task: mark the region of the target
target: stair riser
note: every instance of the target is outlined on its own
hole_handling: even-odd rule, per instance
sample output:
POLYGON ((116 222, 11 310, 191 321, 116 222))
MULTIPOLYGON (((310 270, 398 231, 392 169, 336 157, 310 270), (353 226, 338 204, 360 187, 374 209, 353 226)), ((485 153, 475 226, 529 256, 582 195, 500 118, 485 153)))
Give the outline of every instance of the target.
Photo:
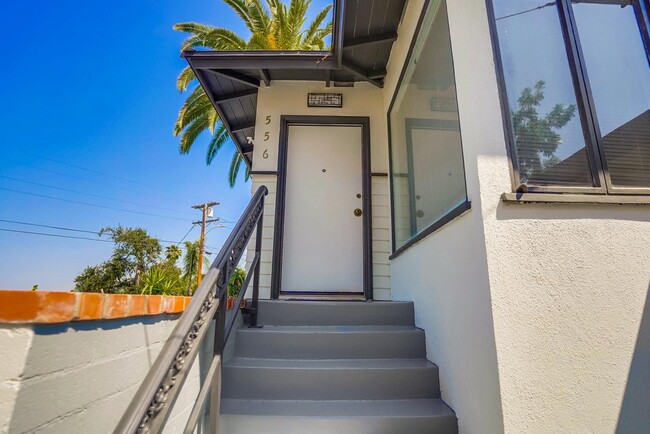
POLYGON ((259 303, 259 312, 258 323, 270 325, 311 325, 316 326, 321 325, 325 326, 340 325, 414 325, 414 312, 412 303, 404 302, 302 302, 293 301, 287 302, 266 300, 259 303))
POLYGON ((222 392, 223 398, 240 399, 322 400, 339 400, 420 399, 440 397, 437 367, 376 369, 324 369, 240 367, 224 366, 222 392))
POLYGON ((277 434, 303 434, 307 432, 311 434, 393 434, 397 433, 420 434, 457 434, 457 422, 454 416, 438 417, 423 417, 345 418, 327 419, 291 417, 240 416, 222 415, 220 419, 220 432, 231 434, 247 434, 254 433, 277 434))
POLYGON ((302 332, 292 333, 288 332, 256 331, 245 329, 237 332, 235 355, 240 357, 289 359, 340 359, 421 358, 425 358, 425 336, 423 331, 418 329, 401 332, 302 332))

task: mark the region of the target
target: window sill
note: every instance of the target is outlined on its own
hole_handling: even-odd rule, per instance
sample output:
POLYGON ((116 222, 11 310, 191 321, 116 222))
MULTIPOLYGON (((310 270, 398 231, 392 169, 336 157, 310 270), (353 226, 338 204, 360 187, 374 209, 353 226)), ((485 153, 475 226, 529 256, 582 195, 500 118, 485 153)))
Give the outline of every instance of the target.
POLYGON ((501 200, 506 203, 515 204, 531 203, 586 204, 600 204, 623 205, 650 205, 650 196, 618 195, 603 195, 542 193, 502 193, 501 200))
POLYGON ((471 201, 466 201, 448 213, 443 217, 429 226, 421 232, 410 239, 403 245, 394 251, 392 255, 388 256, 390 261, 400 255, 413 245, 419 242, 426 237, 440 229, 444 226, 458 217, 464 214, 471 209, 471 201))

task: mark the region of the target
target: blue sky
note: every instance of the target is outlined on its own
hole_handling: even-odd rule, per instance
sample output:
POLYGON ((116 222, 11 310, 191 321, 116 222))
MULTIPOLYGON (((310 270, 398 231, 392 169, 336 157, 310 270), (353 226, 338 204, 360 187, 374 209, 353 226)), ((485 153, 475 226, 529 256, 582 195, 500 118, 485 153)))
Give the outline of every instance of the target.
MULTIPOLYGON (((185 235, 199 215, 190 205, 213 200, 221 202, 214 214, 230 222, 236 220, 250 197, 250 185, 241 180, 233 190, 227 186, 226 175, 234 146, 225 147, 217 161, 210 166, 205 165, 206 137, 202 137, 188 156, 179 156, 177 139, 171 135, 177 112, 185 97, 175 89, 175 78, 186 62, 178 56, 183 35, 171 29, 174 22, 195 21, 227 27, 245 35, 244 25, 223 3, 215 0, 155 1, 78 1, 62 0, 57 2, 12 2, 4 5, 0 21, 0 49, 3 54, 0 81, 4 85, 0 105, 1 150, 0 169, 0 219, 96 231, 105 226, 140 226, 163 240, 178 241, 185 235)), ((96 264, 108 258, 113 244, 91 241, 49 237, 0 231, 0 289, 24 289, 36 284, 47 290, 68 290, 73 288, 73 278, 87 266, 96 264)), ((95 238, 93 234, 60 231, 0 221, 0 228, 95 238)), ((227 235, 228 228, 216 228, 207 235, 207 246, 219 247, 227 235)), ((186 239, 198 239, 196 227, 186 239)))

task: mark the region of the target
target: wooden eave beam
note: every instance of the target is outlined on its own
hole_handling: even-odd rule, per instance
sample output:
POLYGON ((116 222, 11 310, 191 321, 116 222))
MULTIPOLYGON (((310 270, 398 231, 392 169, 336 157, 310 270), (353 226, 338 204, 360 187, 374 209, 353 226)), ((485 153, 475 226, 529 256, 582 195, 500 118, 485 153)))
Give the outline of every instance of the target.
POLYGON ((229 94, 217 95, 215 98, 215 103, 220 104, 229 101, 239 99, 250 96, 254 96, 258 93, 257 89, 251 89, 249 90, 245 90, 237 92, 227 93, 229 94))
POLYGON ((258 72, 262 81, 264 82, 267 87, 268 87, 271 85, 271 81, 270 76, 268 70, 264 69, 259 69, 258 72))
POLYGON ((376 86, 376 87, 383 88, 383 80, 374 79, 370 77, 368 72, 353 63, 344 60, 341 66, 343 70, 358 76, 362 78, 363 80, 368 82, 376 86))
POLYGON ((235 134, 234 133, 243 131, 247 129, 250 129, 255 127, 255 122, 250 122, 245 124, 237 125, 231 125, 230 129, 231 133, 235 134))
MULTIPOLYGON (((214 99, 214 95, 209 90, 204 72, 200 70, 197 70, 190 62, 190 66, 194 72, 201 86, 202 86, 216 111, 220 119, 226 119, 221 108, 214 99)), ((226 128, 238 151, 243 153, 241 145, 235 137, 233 133, 229 128, 228 122, 224 122, 224 125, 226 128)), ((249 169, 252 167, 252 160, 249 158, 244 158, 245 163, 249 169)))
POLYGON ((260 84, 259 80, 249 76, 232 70, 210 69, 206 69, 205 71, 213 74, 214 75, 221 76, 238 82, 242 84, 259 88, 260 84))
POLYGON ((327 88, 331 87, 331 70, 327 69, 325 72, 325 82, 327 88))
POLYGON ((371 45, 390 42, 393 42, 397 39, 398 35, 396 31, 392 31, 384 33, 356 38, 343 42, 343 47, 345 50, 350 49, 371 45))

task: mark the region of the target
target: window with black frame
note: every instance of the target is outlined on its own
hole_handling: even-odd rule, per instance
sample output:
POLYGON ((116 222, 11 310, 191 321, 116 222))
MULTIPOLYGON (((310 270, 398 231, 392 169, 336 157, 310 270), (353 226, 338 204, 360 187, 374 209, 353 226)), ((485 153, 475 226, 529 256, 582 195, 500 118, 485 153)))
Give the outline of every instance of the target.
POLYGON ((443 1, 431 1, 422 23, 389 110, 391 158, 393 233, 394 251, 406 248, 409 244, 426 235, 469 208, 466 190, 457 101, 446 5, 443 1))
POLYGON ((493 27, 497 40, 501 85, 508 118, 515 186, 525 184, 527 191, 644 194, 650 193, 650 68, 647 0, 562 0, 547 2, 536 0, 491 0, 493 11, 493 27))

